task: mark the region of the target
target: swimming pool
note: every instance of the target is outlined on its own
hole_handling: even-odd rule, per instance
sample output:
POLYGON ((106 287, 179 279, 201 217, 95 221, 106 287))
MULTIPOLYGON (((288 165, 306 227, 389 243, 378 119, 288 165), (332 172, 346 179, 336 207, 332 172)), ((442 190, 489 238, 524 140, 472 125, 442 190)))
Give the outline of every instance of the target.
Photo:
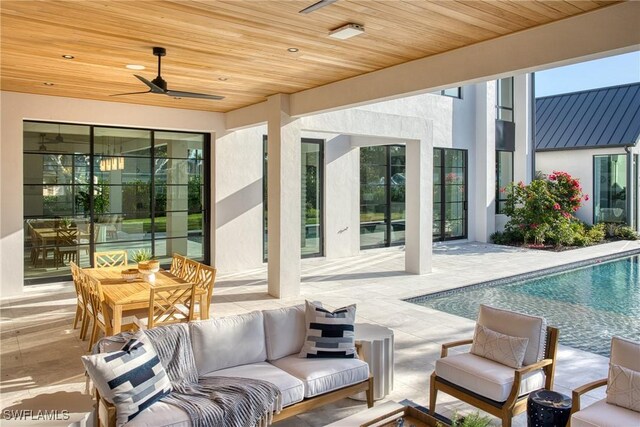
POLYGON ((546 317, 548 324, 559 327, 561 344, 609 357, 611 336, 621 336, 640 341, 640 256, 634 256, 605 262, 596 262, 589 266, 526 280, 515 281, 505 284, 485 283, 409 299, 407 301, 445 312, 476 320, 479 304, 483 303, 511 310, 546 317))

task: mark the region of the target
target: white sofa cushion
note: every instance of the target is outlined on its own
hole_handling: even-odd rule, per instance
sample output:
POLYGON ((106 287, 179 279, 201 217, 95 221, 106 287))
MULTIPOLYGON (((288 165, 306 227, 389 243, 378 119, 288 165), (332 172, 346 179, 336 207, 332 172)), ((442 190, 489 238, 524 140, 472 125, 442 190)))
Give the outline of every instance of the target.
MULTIPOLYGON (((444 357, 436 361, 435 371, 437 376, 448 381, 482 396, 498 402, 506 401, 511 391, 514 379, 514 369, 488 359, 468 353, 444 357)), ((543 387, 545 378, 542 370, 536 370, 523 376, 519 392, 520 396, 543 387)))
POLYGON ((296 354, 271 362, 272 364, 303 381, 305 388, 305 399, 364 381, 369 378, 369 367, 367 363, 358 359, 313 359, 299 358, 296 354))
POLYGON ((481 304, 479 313, 477 323, 497 332, 514 337, 528 338, 529 340, 523 361, 524 367, 543 360, 546 342, 546 321, 543 317, 531 316, 500 309, 481 304))
POLYGON ((262 362, 266 360, 266 352, 263 317, 262 312, 256 311, 250 313, 196 322, 190 322, 190 329, 191 341, 198 373, 201 376, 214 371, 240 365, 262 362))
POLYGON ((472 345, 470 351, 471 353, 500 363, 513 368, 521 368, 528 342, 528 338, 513 337, 492 330, 480 324, 476 324, 475 332, 472 345))
POLYGON ((640 426, 640 413, 617 406, 606 403, 605 398, 593 404, 588 406, 573 414, 571 418, 571 427, 610 427, 633 426, 640 426))
POLYGON ((191 427, 191 422, 187 413, 183 410, 174 405, 171 405, 160 401, 155 403, 141 412, 131 421, 124 425, 127 427, 191 427))
POLYGON ((263 311, 266 343, 267 359, 268 361, 279 359, 290 355, 299 353, 304 343, 306 330, 305 323, 305 309, 303 304, 294 306, 277 309, 263 311))
POLYGON ((212 377, 216 376, 225 377, 253 378, 267 381, 277 386, 282 393, 282 403, 284 407, 303 400, 304 396, 304 386, 302 381, 286 372, 267 362, 261 362, 252 364, 237 366, 209 373, 204 377, 212 377))

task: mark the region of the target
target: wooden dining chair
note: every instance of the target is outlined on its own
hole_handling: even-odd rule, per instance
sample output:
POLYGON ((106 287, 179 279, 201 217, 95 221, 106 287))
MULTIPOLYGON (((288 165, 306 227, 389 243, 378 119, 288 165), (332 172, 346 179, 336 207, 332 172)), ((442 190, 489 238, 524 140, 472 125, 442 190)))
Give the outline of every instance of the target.
POLYGON ((151 286, 149 304, 149 310, 146 317, 136 316, 135 322, 140 329, 149 329, 157 326, 184 322, 188 322, 194 320, 194 304, 196 292, 196 285, 192 283, 182 284, 158 286, 151 286))
POLYGON ((128 265, 128 256, 126 250, 113 250, 115 251, 95 252, 94 255, 94 268, 100 268, 120 266, 124 266, 128 265))
POLYGON ((56 229, 56 244, 54 252, 54 264, 57 270, 62 263, 63 266, 65 260, 78 262, 78 243, 77 239, 78 233, 78 229, 56 229))
MULTIPOLYGON (((88 292, 89 303, 93 321, 92 333, 89 342, 88 351, 91 351, 93 345, 97 342, 98 330, 101 330, 105 336, 111 336, 113 329, 113 322, 110 309, 105 301, 100 281, 84 273, 84 285, 88 292)), ((137 326, 134 320, 134 315, 122 318, 122 330, 136 330, 137 326)))
POLYGON ((177 277, 181 277, 186 258, 182 255, 175 253, 174 253, 172 257, 172 260, 169 272, 175 276, 177 277))
POLYGON ((196 289, 201 289, 207 292, 207 298, 208 306, 204 309, 205 311, 203 313, 203 307, 199 307, 200 303, 196 302, 198 306, 198 310, 196 310, 196 317, 202 319, 202 313, 208 316, 209 306, 211 302, 215 280, 216 272, 217 270, 213 267, 204 264, 200 264, 194 281, 192 282, 196 285, 196 289))
POLYGON ((73 329, 77 328, 81 319, 80 339, 84 339, 83 332, 85 329, 85 324, 88 320, 89 315, 87 308, 82 286, 80 274, 81 274, 80 269, 76 263, 71 260, 69 264, 70 267, 77 298, 77 303, 76 312, 73 323, 73 329))
POLYGON ((179 277, 186 281, 191 283, 195 282, 198 274, 198 270, 201 264, 199 262, 186 258, 185 259, 181 275, 177 277, 179 277))

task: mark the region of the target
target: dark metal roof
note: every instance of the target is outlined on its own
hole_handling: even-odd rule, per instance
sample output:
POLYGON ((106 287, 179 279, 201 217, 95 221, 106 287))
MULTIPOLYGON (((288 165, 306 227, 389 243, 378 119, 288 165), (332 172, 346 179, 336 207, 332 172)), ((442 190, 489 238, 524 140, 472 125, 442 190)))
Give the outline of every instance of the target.
POLYGON ((630 84, 551 96, 536 99, 536 132, 535 139, 537 151, 613 147, 635 145, 640 136, 640 83, 630 84))

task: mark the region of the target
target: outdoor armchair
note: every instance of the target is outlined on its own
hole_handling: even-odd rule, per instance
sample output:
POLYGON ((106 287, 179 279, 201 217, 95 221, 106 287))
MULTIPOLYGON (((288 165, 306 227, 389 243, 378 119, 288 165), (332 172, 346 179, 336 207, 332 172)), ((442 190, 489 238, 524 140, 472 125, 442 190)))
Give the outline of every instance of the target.
POLYGON ((558 329, 551 327, 547 327, 545 319, 481 305, 474 339, 464 340, 443 344, 441 358, 437 360, 430 384, 430 411, 435 413, 437 392, 442 391, 480 409, 500 418, 503 426, 511 426, 512 417, 525 411, 528 394, 541 388, 552 389, 553 383, 558 335, 558 329), (504 359, 513 346, 508 340, 520 342, 519 362, 512 363, 515 367, 506 365, 504 359), (471 352, 452 355, 447 354, 451 347, 473 344, 471 352), (479 329, 488 330, 494 339, 486 339, 485 335, 480 335, 479 329))

